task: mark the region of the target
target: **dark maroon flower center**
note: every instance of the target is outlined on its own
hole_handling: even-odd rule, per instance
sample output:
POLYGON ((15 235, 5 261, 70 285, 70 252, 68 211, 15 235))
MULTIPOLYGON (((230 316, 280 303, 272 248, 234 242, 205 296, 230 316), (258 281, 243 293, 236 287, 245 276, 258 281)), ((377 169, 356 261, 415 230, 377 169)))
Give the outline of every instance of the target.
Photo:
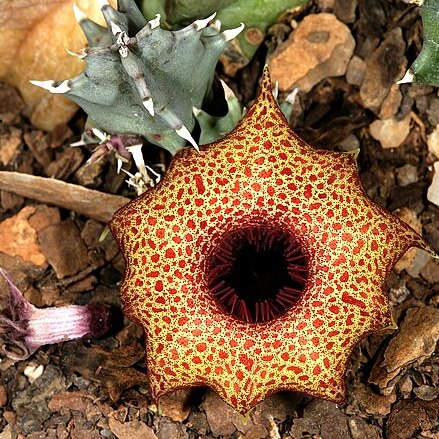
POLYGON ((267 225, 242 228, 225 234, 219 244, 211 251, 207 261, 207 275, 209 289, 221 307, 227 312, 244 321, 251 322, 266 322, 282 314, 299 300, 303 291, 308 275, 307 259, 297 239, 291 234, 279 228, 267 225))

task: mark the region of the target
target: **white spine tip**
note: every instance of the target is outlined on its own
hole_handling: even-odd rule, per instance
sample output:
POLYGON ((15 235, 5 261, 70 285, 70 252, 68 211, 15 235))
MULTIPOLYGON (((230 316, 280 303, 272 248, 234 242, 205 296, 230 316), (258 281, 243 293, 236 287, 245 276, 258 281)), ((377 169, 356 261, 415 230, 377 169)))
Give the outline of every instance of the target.
POLYGON ((154 116, 155 112, 154 111, 153 101, 151 97, 149 97, 143 100, 143 105, 147 111, 148 111, 151 116, 154 116))
POLYGON ((70 86, 68 85, 69 81, 70 80, 66 80, 62 82, 57 86, 54 86, 55 82, 56 81, 50 80, 44 81, 30 80, 29 82, 50 92, 56 94, 62 94, 67 92, 71 90, 70 86))
POLYGON ((216 19, 211 25, 213 28, 219 32, 221 31, 221 28, 222 24, 220 20, 218 19, 216 19))
POLYGON ((298 94, 299 90, 297 87, 293 89, 291 93, 286 96, 285 101, 292 105, 294 105, 294 103, 298 94))
POLYGON ((160 26, 160 22, 161 16, 160 14, 156 14, 155 18, 150 20, 149 23, 151 31, 152 30, 160 26))
POLYGON ((276 100, 278 99, 279 90, 279 86, 278 81, 275 81, 274 88, 273 86, 272 93, 273 95, 276 100))
POLYGON ((77 6, 75 2, 74 2, 72 6, 74 15, 77 22, 80 23, 84 20, 87 19, 87 15, 77 6))
POLYGON ((81 51, 79 52, 74 52, 66 48, 67 53, 72 56, 76 58, 82 59, 86 57, 87 55, 85 49, 81 49, 81 51))
POLYGON ((222 80, 220 80, 221 85, 222 85, 226 101, 228 101, 236 97, 232 89, 222 80))
POLYGON ((199 150, 199 148, 197 144, 186 127, 183 125, 182 124, 181 128, 176 129, 176 131, 177 135, 178 135, 189 142, 198 152, 199 150))
POLYGON ((244 23, 241 23, 239 27, 232 29, 225 30, 222 34, 227 42, 233 39, 238 35, 239 35, 244 28, 244 23))
POLYGON ((73 147, 77 147, 87 145, 87 143, 83 140, 81 139, 75 142, 70 143, 70 146, 73 147))
POLYGON ((113 35, 116 35, 122 33, 122 29, 116 24, 117 23, 111 22, 111 33, 112 31, 113 35))
POLYGON ((396 82, 396 84, 412 83, 414 78, 414 74, 412 73, 410 69, 407 71, 402 79, 396 82))
POLYGON ((109 2, 106 0, 98 0, 99 8, 101 9, 106 6, 110 6, 109 2))
POLYGON ((207 27, 207 26, 215 17, 217 13, 215 11, 213 14, 208 17, 204 19, 196 20, 193 24, 194 27, 196 31, 199 31, 207 27))
POLYGON ((199 117, 198 116, 201 112, 202 110, 198 108, 194 107, 192 107, 192 111, 195 117, 199 117))

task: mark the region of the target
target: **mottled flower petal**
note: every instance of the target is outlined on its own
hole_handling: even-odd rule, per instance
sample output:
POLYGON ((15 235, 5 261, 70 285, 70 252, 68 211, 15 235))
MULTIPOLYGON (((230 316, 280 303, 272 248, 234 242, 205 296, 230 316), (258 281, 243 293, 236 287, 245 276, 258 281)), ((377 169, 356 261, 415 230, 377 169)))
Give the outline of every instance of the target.
POLYGON ((344 377, 348 359, 355 344, 368 333, 393 325, 388 299, 383 286, 391 268, 407 249, 415 245, 430 252, 428 245, 408 226, 372 201, 361 186, 355 161, 352 155, 317 149, 305 143, 290 128, 272 96, 270 79, 266 69, 261 92, 239 125, 226 137, 197 151, 189 149, 177 153, 163 181, 117 212, 109 225, 120 244, 127 263, 126 273, 121 292, 125 312, 145 328, 149 385, 155 399, 177 388, 199 385, 211 386, 229 404, 241 413, 246 413, 269 394, 283 389, 305 393, 337 402, 345 397, 344 377), (275 267, 270 259, 283 255, 287 274, 278 291, 265 296, 260 284, 266 281, 275 267), (246 269, 246 277, 255 276, 254 287, 239 284, 230 272, 246 269), (246 245, 252 261, 259 260, 253 271, 240 256, 246 245), (256 244, 269 239, 278 239, 281 244, 256 244), (285 286, 297 292, 280 294, 285 286), (270 268, 265 275, 262 256, 270 268), (297 279, 296 286, 285 285, 297 279), (261 297, 250 297, 257 290, 261 297), (260 253, 266 247, 269 256, 260 253), (295 258, 303 259, 295 265, 295 258))

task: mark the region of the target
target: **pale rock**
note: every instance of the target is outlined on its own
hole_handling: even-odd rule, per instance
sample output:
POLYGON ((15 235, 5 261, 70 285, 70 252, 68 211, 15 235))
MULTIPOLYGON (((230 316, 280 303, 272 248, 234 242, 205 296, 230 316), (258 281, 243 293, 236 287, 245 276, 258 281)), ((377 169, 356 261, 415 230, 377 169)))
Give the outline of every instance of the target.
POLYGON ((427 137, 427 143, 429 152, 433 154, 435 157, 439 158, 439 125, 437 125, 433 131, 427 137))
MULTIPOLYGON (((395 271, 399 273, 405 270, 413 277, 419 277, 419 274, 432 257, 429 254, 423 250, 416 248, 410 248, 399 260, 394 267, 395 271)), ((422 235, 422 224, 417 216, 416 212, 408 208, 402 208, 394 213, 401 219, 418 233, 422 235)))
POLYGON ((346 80, 349 84, 357 86, 361 86, 365 76, 366 70, 366 62, 358 56, 354 55, 351 59, 348 65, 346 73, 346 80))
POLYGON ((308 92, 318 83, 322 80, 331 77, 344 75, 355 48, 355 41, 348 27, 337 19, 335 15, 327 13, 319 13, 306 16, 287 41, 275 51, 268 63, 273 82, 278 81, 280 91, 286 91, 297 87, 304 92, 308 92))
POLYGON ((410 131, 410 117, 409 115, 399 122, 395 117, 382 120, 378 119, 371 123, 369 127, 371 136, 376 140, 380 142, 382 147, 385 149, 395 148, 400 146, 404 142, 410 131))
POLYGON ((7 219, 0 223, 0 252, 4 253, 11 256, 18 256, 27 261, 39 266, 46 264, 47 260, 44 254, 41 252, 37 237, 37 233, 28 220, 35 212, 35 207, 31 206, 27 206, 22 209, 15 215, 7 219))
POLYGON ((383 102, 378 116, 382 119, 389 119, 397 114, 402 101, 402 94, 400 90, 400 86, 395 83, 390 88, 390 90, 383 102))
POLYGON ((410 164, 406 164, 406 165, 396 169, 395 174, 396 172, 396 177, 397 181, 400 186, 406 186, 412 183, 414 183, 418 181, 418 177, 417 168, 416 166, 410 164))
POLYGON ((437 206, 439 206, 439 161, 434 162, 434 175, 431 184, 428 189, 427 193, 427 197, 428 201, 429 201, 437 206))

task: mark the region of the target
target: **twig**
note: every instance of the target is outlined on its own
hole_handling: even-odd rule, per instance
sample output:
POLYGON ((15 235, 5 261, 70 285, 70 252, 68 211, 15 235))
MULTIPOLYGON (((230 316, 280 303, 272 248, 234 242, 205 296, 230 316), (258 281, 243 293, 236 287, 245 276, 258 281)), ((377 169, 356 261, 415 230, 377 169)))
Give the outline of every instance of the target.
POLYGON ((8 191, 24 197, 33 199, 77 212, 93 219, 103 222, 108 222, 112 217, 115 211, 131 200, 125 197, 109 194, 50 178, 41 177, 15 172, 0 171, 0 190, 8 191))

